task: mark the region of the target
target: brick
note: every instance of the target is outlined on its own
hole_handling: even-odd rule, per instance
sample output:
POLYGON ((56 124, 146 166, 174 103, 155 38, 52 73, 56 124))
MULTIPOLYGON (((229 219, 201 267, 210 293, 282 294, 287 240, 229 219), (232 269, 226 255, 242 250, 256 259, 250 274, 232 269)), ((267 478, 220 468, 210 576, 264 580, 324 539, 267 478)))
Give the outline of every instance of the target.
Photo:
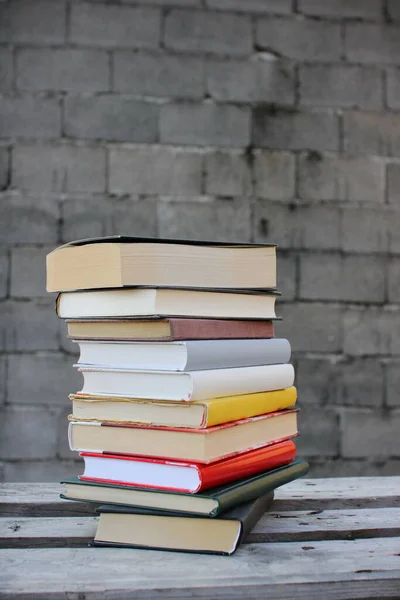
POLYGON ((295 98, 295 77, 293 67, 285 64, 273 57, 272 58, 244 61, 220 61, 208 61, 206 65, 206 80, 207 90, 211 97, 219 101, 248 102, 274 102, 283 105, 293 105, 295 98))
POLYGON ((93 198, 87 197, 78 199, 74 198, 66 198, 62 204, 62 224, 61 237, 63 242, 67 242, 74 239, 80 239, 90 237, 99 237, 113 234, 113 225, 112 221, 113 215, 113 205, 112 200, 104 196, 93 198))
POLYGON ((157 137, 158 115, 159 109, 157 105, 138 101, 133 101, 127 98, 104 95, 95 97, 70 97, 65 100, 65 132, 68 137, 90 139, 105 139, 117 141, 148 142, 155 142, 157 137))
POLYGON ((342 249, 346 252, 361 252, 376 253, 387 252, 389 248, 390 230, 392 215, 390 212, 379 209, 364 207, 362 211, 357 207, 347 207, 343 210, 342 221, 342 249))
POLYGON ((386 258, 378 256, 360 256, 336 254, 303 254, 300 259, 300 299, 357 302, 384 302, 385 296, 385 272, 386 258))
POLYGON ((117 198, 115 204, 113 211, 113 233, 130 235, 154 237, 158 237, 157 216, 157 203, 156 199, 151 197, 141 198, 135 198, 123 196, 121 198, 117 198))
POLYGON ((107 91, 109 87, 109 69, 107 52, 103 51, 68 49, 25 49, 17 53, 17 73, 16 86, 22 90, 52 90, 88 92, 107 91))
POLYGON ((398 0, 387 0, 387 9, 389 17, 394 21, 400 21, 400 6, 398 2, 398 0))
POLYGON ((7 243, 23 243, 27 244, 32 243, 36 244, 37 242, 50 244, 57 243, 58 239, 59 206, 57 202, 54 198, 44 195, 30 197, 16 193, 6 192, 0 198, 0 238, 7 243))
POLYGON ((342 443, 342 455, 345 457, 354 458, 383 459, 389 457, 400 457, 400 443, 398 433, 400 425, 400 412, 390 414, 386 414, 375 411, 348 408, 341 413, 342 443))
POLYGON ((64 1, 52 0, 12 0, 12 2, 4 2, 4 4, 0 4, 0 21, 3 25, 0 29, 0 42, 32 43, 47 44, 63 43, 65 39, 66 19, 66 7, 64 1))
POLYGON ((11 50, 3 47, 0 50, 0 91, 2 92, 11 90, 13 85, 13 63, 12 54, 11 50))
POLYGON ((400 300, 400 257, 393 256, 388 258, 388 301, 397 304, 400 300))
POLYGON ((311 303, 285 303, 280 305, 279 316, 283 317, 283 322, 276 322, 277 337, 285 337, 290 340, 293 352, 300 351, 305 352, 327 352, 332 353, 341 351, 342 347, 342 320, 341 318, 342 310, 339 306, 331 304, 311 303))
POLYGON ((318 405, 367 406, 378 407, 383 405, 384 375, 382 366, 375 358, 344 358, 335 356, 315 356, 307 357, 301 356, 297 358, 296 371, 296 385, 298 389, 300 408, 304 403, 318 405))
POLYGON ((58 326, 57 319, 54 308, 54 302, 48 300, 44 301, 36 302, 4 302, 0 316, 0 343, 3 350, 14 351, 49 350, 57 350, 59 345, 58 336, 58 326))
POLYGON ((1 405, 6 402, 7 386, 7 357, 5 356, 0 356, 0 405, 1 405))
POLYGON ((400 164, 397 163, 387 164, 387 187, 388 203, 399 204, 400 200, 400 164))
POLYGON ((311 106, 360 108, 372 110, 381 110, 383 103, 383 88, 382 73, 379 69, 372 67, 363 67, 343 65, 302 65, 299 73, 300 89, 300 103, 307 106, 311 106))
POLYGON ((257 150, 254 154, 254 165, 255 195, 260 198, 264 198, 272 200, 282 200, 294 198, 295 193, 295 158, 294 154, 287 152, 278 152, 257 150))
POLYGON ((196 11, 177 9, 171 11, 166 15, 164 40, 166 48, 171 48, 175 50, 227 54, 232 56, 250 54, 252 49, 252 36, 250 16, 196 11))
POLYGON ((275 243, 282 249, 299 249, 336 250, 341 247, 341 238, 340 234, 341 222, 341 214, 337 207, 288 204, 258 200, 254 207, 254 234, 256 242, 275 243))
POLYGON ((345 151, 353 154, 386 156, 400 156, 400 114, 388 112, 384 114, 363 112, 349 112, 344 114, 344 139, 345 151))
POLYGON ((382 310, 382 308, 368 307, 364 309, 349 308, 344 312, 344 347, 345 353, 355 356, 396 355, 400 354, 400 342, 399 338, 400 334, 399 315, 397 308, 389 310, 382 310))
POLYGON ((3 97, 0 98, 0 112, 2 115, 2 119, 0 123, 0 137, 11 137, 15 136, 26 137, 35 137, 39 138, 48 137, 58 137, 60 134, 60 110, 59 101, 54 98, 33 97, 29 96, 11 97, 3 97))
POLYGON ((296 444, 299 454, 304 457, 313 456, 319 457, 324 456, 330 457, 338 455, 339 449, 340 434, 339 427, 339 420, 335 411, 323 408, 318 408, 317 412, 313 407, 304 406, 299 414, 299 430, 301 433, 300 437, 296 440, 296 444))
POLYGON ((75 361, 74 357, 67 357, 61 354, 51 353, 53 354, 30 355, 9 355, 8 380, 8 404, 47 405, 60 408, 65 407, 70 408, 69 394, 78 392, 83 387, 83 376, 72 366, 75 361))
POLYGON ((400 102, 399 98, 400 92, 400 69, 395 68, 391 68, 387 70, 386 77, 386 84, 387 86, 386 91, 387 103, 388 107, 396 110, 400 108, 400 102))
POLYGON ((400 396, 399 392, 400 388, 400 367, 399 363, 394 363, 392 362, 386 365, 386 402, 387 406, 396 408, 400 408, 400 396))
POLYGON ((271 109, 264 107, 256 107, 253 111, 252 134, 253 144, 258 147, 287 150, 315 150, 319 151, 339 149, 339 129, 337 116, 331 113, 313 112, 293 112, 271 109))
POLYGON ((46 290, 46 256, 55 246, 38 247, 34 246, 18 246, 11 248, 11 286, 10 293, 12 297, 27 298, 44 297, 48 297, 46 290))
POLYGON ((66 478, 76 477, 83 472, 83 459, 76 461, 62 461, 55 459, 51 460, 27 460, 11 462, 6 463, 4 469, 5 476, 5 481, 10 482, 19 482, 30 483, 41 482, 45 483, 48 482, 53 483, 56 481, 60 481, 66 478))
POLYGON ((0 148, 0 191, 7 189, 10 183, 10 153, 8 148, 0 148))
POLYGON ((176 237, 192 239, 207 239, 219 241, 240 241, 245 242, 250 240, 251 233, 250 226, 250 205, 239 201, 223 200, 211 202, 195 203, 187 203, 161 202, 158 206, 158 213, 159 233, 160 237, 176 237))
POLYGON ((224 106, 207 103, 203 104, 166 104, 161 107, 160 118, 160 143, 203 145, 228 146, 247 146, 249 142, 250 126, 250 115, 248 107, 224 106))
POLYGON ((387 224, 389 241, 388 242, 389 248, 389 252, 393 254, 400 254, 400 211, 397 210, 397 207, 393 207, 392 211, 389 209, 384 217, 385 221, 387 224))
POLYGON ((57 438, 57 419, 58 415, 56 411, 47 407, 29 407, 15 406, 1 409, 0 430, 0 455, 4 460, 11 459, 27 459, 32 460, 36 459, 53 458, 56 452, 57 438))
POLYGON ((292 0, 246 0, 245 4, 242 0, 205 0, 207 7, 211 8, 233 10, 238 12, 255 13, 265 13, 286 14, 290 14, 292 10, 292 0))
POLYGON ((338 376, 340 365, 338 365, 339 360, 337 356, 332 356, 306 357, 300 355, 297 359, 296 364, 296 385, 299 397, 298 402, 301 408, 305 405, 326 405, 337 404, 338 394, 338 376))
POLYGON ((324 155, 310 152, 301 154, 299 160, 299 197, 309 200, 330 201, 367 202, 383 203, 385 199, 385 165, 382 161, 374 157, 344 157, 324 155))
POLYGON ((0 247, 0 298, 6 298, 8 291, 9 264, 9 259, 7 249, 6 247, 0 247))
POLYGON ((104 47, 156 48, 159 44, 161 27, 160 22, 160 11, 154 8, 99 4, 91 4, 82 2, 71 6, 70 40, 74 43, 104 47))
POLYGON ((374 358, 360 358, 352 359, 350 358, 338 365, 338 404, 346 406, 374 406, 379 407, 383 405, 384 391, 384 374, 382 365, 374 358))
POLYGON ((290 19, 269 17, 259 19, 256 24, 256 40, 257 48, 266 50, 277 55, 296 60, 330 61, 339 60, 341 55, 341 42, 340 25, 336 23, 308 20, 301 18, 290 19))
POLYGON ((292 254, 283 254, 278 248, 277 277, 277 286, 282 296, 281 296, 284 301, 289 301, 294 299, 296 295, 297 269, 297 265, 296 256, 292 254))
POLYGON ((204 67, 203 62, 200 58, 174 55, 149 55, 127 51, 121 51, 114 54, 114 87, 115 91, 133 93, 137 95, 143 95, 180 98, 202 98, 204 93, 204 67))
POLYGON ((252 182, 250 166, 244 154, 231 153, 218 151, 207 154, 205 158, 205 190, 207 194, 213 194, 221 196, 247 196, 252 194, 252 182))
POLYGON ((321 0, 299 0, 299 11, 312 16, 322 16, 338 18, 379 19, 382 17, 382 4, 381 0, 335 0, 335 2, 321 2, 321 0))
POLYGON ((109 185, 111 193, 120 194, 124 193, 135 194, 172 194, 200 194, 202 178, 202 154, 191 152, 184 152, 178 149, 163 147, 139 147, 127 150, 114 149, 110 150, 109 185))
POLYGON ((367 63, 376 65, 381 64, 399 64, 400 42, 400 28, 394 25, 382 24, 349 23, 345 25, 345 55, 348 60, 360 63, 367 63))
POLYGON ((106 153, 104 148, 96 148, 65 146, 17 146, 13 149, 13 166, 12 181, 13 187, 41 192, 104 192, 106 185, 106 153))

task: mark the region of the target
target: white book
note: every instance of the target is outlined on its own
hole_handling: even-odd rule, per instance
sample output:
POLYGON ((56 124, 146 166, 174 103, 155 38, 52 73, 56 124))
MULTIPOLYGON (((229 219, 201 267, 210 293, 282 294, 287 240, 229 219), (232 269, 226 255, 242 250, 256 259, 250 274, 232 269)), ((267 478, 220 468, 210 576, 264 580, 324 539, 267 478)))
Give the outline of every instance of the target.
POLYGON ((268 320, 276 318, 275 309, 276 293, 247 293, 184 289, 124 288, 125 289, 68 292, 60 293, 57 299, 56 309, 59 317, 71 319, 82 318, 103 318, 157 316, 173 316, 234 319, 264 319, 268 320))
POLYGON ((114 369, 78 365, 78 370, 82 372, 84 379, 84 386, 78 394, 104 396, 166 400, 173 401, 190 401, 210 399, 220 397, 269 391, 291 387, 294 382, 294 367, 290 364, 279 364, 234 368, 178 372, 168 371, 151 371, 124 369, 114 369))
POLYGON ((191 371, 287 363, 290 359, 291 347, 287 339, 270 339, 195 340, 172 342, 140 342, 73 340, 79 345, 80 351, 79 365, 85 365, 143 370, 191 371))

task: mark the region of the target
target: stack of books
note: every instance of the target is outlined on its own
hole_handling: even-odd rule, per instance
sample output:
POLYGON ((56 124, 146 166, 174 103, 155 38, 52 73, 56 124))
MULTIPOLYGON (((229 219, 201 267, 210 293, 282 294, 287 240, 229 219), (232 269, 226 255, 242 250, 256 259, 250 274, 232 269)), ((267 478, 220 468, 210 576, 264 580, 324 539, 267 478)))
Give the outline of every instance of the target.
POLYGON ((114 545, 231 554, 271 504, 274 489, 307 473, 308 463, 295 457, 297 429, 296 392, 289 340, 274 338, 276 287, 276 248, 272 245, 252 245, 120 237, 76 241, 56 249, 47 256, 47 291, 58 292, 57 316, 67 320, 68 336, 78 344, 81 354, 76 366, 85 378, 81 391, 71 394, 72 406, 69 427, 69 446, 84 458, 84 474, 64 482, 63 498, 97 502, 100 514, 94 545, 114 545))

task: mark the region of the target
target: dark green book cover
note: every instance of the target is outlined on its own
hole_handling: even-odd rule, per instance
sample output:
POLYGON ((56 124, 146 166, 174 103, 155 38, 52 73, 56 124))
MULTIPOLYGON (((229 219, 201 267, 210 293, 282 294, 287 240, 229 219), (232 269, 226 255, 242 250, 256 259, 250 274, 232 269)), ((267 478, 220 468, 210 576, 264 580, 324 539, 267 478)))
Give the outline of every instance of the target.
POLYGON ((142 488, 80 480, 76 478, 64 480, 60 482, 75 490, 74 494, 63 493, 60 497, 71 500, 90 501, 98 504, 107 504, 140 507, 156 512, 182 513, 215 517, 237 506, 255 499, 287 483, 306 475, 310 466, 304 459, 296 459, 289 464, 259 474, 245 479, 241 479, 219 487, 212 488, 201 494, 192 494, 171 492, 154 489, 142 488), (118 490, 122 490, 124 495, 124 502, 118 501, 118 490), (93 499, 92 487, 96 488, 97 499, 93 499))
POLYGON ((244 540, 265 512, 272 504, 274 493, 270 492, 251 501, 238 506, 222 514, 219 518, 209 519, 204 515, 200 517, 186 514, 174 515, 167 513, 156 512, 143 508, 105 505, 98 508, 100 519, 93 546, 131 547, 135 548, 228 555, 232 554, 244 540), (123 516, 119 526, 113 527, 113 519, 119 515, 123 516), (222 521, 231 521, 232 525, 228 529, 220 526, 222 521))

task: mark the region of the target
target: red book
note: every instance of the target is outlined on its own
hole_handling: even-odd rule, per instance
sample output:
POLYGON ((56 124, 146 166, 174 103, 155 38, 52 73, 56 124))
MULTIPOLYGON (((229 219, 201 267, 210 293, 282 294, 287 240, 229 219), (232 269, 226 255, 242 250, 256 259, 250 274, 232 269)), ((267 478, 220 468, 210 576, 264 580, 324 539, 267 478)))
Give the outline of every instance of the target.
POLYGON ((295 445, 291 439, 254 450, 206 465, 192 462, 146 458, 142 457, 84 452, 80 453, 85 462, 85 472, 78 478, 83 480, 145 488, 157 489, 170 491, 195 493, 233 481, 248 477, 289 463, 295 458, 296 450, 295 445))

